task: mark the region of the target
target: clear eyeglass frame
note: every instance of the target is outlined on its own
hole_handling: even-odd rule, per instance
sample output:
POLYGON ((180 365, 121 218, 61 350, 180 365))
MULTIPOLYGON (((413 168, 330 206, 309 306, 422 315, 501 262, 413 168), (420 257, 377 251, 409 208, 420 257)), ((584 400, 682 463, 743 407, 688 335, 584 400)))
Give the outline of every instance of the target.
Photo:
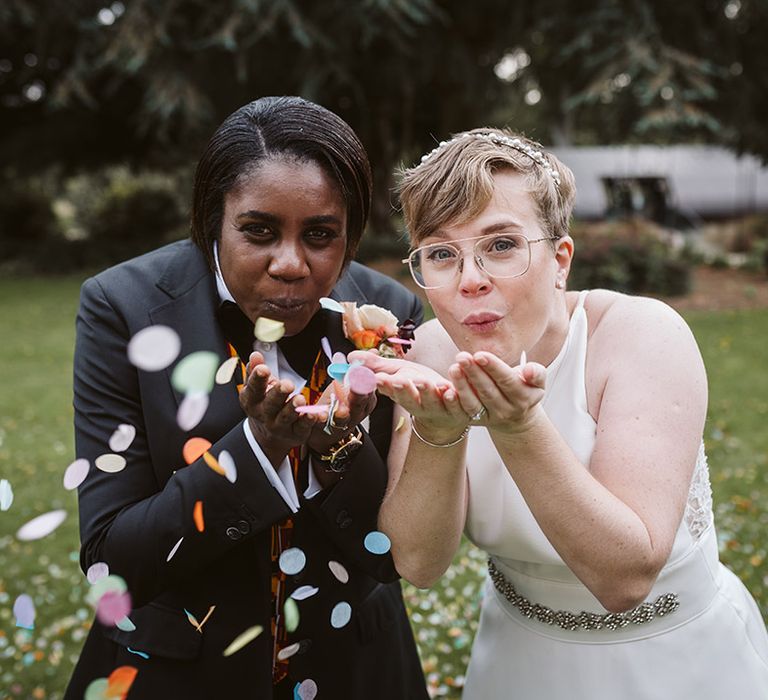
POLYGON ((557 238, 550 236, 537 239, 529 239, 521 234, 488 234, 460 239, 444 243, 440 242, 418 247, 409 253, 408 257, 401 260, 401 264, 407 264, 413 279, 417 285, 423 289, 437 289, 445 287, 452 283, 462 272, 465 256, 456 244, 475 241, 472 252, 473 259, 478 267, 487 275, 492 278, 507 279, 518 277, 524 275, 530 267, 531 255, 530 245, 540 242, 557 240, 557 238), (499 238, 513 238, 519 241, 525 241, 525 245, 527 256, 525 267, 520 271, 508 275, 492 273, 486 268, 483 255, 478 250, 479 245, 484 241, 499 238), (441 284, 435 285, 427 285, 420 276, 418 270, 418 255, 427 249, 446 247, 453 248, 457 254, 457 263, 453 269, 453 274, 441 284))

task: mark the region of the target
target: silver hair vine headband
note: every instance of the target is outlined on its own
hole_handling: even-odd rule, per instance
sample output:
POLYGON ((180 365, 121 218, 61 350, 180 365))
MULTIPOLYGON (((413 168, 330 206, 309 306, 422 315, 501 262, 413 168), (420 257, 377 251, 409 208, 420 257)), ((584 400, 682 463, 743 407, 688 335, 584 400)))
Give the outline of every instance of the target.
POLYGON ((466 132, 448 141, 441 141, 438 146, 421 158, 421 165, 444 147, 460 139, 469 138, 478 138, 487 140, 499 145, 504 145, 524 154, 530 158, 552 177, 556 187, 559 189, 561 181, 560 175, 541 151, 536 150, 519 139, 510 137, 505 135, 485 132, 466 132))

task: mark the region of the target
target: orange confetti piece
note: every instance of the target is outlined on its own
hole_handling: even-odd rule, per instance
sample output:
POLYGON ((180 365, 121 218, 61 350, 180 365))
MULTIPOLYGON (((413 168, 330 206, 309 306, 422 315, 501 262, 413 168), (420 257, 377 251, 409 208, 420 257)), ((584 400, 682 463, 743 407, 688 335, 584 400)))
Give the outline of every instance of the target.
POLYGON ((137 668, 130 666, 122 666, 115 669, 108 678, 108 684, 105 692, 105 696, 111 698, 118 698, 121 700, 126 697, 138 672, 137 668))
POLYGON ((183 456, 187 464, 190 464, 202 456, 211 446, 211 442, 204 438, 194 437, 186 441, 183 448, 183 456))
POLYGON ((213 455, 209 452, 205 451, 202 456, 206 464, 214 471, 222 476, 226 476, 226 472, 213 455))
POLYGON ((193 516, 196 527, 199 532, 204 532, 203 502, 198 500, 194 506, 193 512, 193 516))

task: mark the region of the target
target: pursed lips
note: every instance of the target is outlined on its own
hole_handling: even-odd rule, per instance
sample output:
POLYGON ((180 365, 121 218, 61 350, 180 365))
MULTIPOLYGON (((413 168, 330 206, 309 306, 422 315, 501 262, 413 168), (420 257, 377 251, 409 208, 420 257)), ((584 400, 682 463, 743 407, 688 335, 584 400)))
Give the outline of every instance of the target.
POLYGON ((462 319, 461 324, 474 331, 486 331, 493 330, 497 324, 503 317, 502 315, 497 313, 484 311, 485 312, 473 312, 462 319))

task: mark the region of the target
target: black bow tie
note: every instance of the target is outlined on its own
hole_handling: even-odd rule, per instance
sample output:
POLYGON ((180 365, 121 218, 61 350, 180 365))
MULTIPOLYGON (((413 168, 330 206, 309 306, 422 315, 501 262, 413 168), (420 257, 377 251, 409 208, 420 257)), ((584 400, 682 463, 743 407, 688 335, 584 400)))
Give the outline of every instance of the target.
MULTIPOLYGON (((346 353, 353 349, 352 344, 344 337, 340 314, 320 309, 312 318, 305 328, 294 336, 284 337, 277 342, 289 365, 302 378, 309 379, 317 354, 321 349, 321 339, 327 336, 331 350, 346 353)), ((217 318, 227 339, 234 347, 243 362, 247 363, 249 357, 254 348, 254 325, 234 302, 225 301, 218 307, 217 318)))

